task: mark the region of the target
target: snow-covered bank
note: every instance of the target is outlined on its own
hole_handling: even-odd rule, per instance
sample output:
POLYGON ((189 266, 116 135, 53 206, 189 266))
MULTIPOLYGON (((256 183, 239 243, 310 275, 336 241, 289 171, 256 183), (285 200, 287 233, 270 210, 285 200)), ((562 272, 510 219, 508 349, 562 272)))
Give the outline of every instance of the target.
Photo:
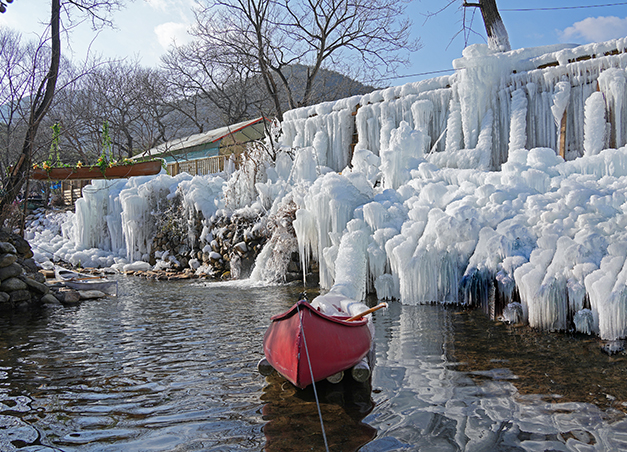
POLYGON ((99 182, 86 192, 75 214, 60 220, 56 233, 49 228, 30 228, 29 237, 39 259, 54 256, 74 263, 124 266, 149 257, 156 231, 170 221, 186 233, 191 253, 212 245, 215 218, 237 214, 261 219, 270 241, 258 258, 252 277, 264 280, 277 278, 295 250, 304 268, 317 263, 322 287, 358 300, 368 293, 409 304, 442 302, 480 306, 494 316, 517 317, 534 327, 551 330, 575 329, 611 340, 627 336, 627 121, 627 52, 627 38, 588 46, 526 49, 499 54, 490 53, 485 46, 471 46, 455 64, 455 75, 388 89, 352 98, 286 112, 281 147, 260 165, 262 152, 232 175, 198 177, 162 175, 119 182, 99 182), (175 213, 171 206, 175 197, 181 206, 175 213))

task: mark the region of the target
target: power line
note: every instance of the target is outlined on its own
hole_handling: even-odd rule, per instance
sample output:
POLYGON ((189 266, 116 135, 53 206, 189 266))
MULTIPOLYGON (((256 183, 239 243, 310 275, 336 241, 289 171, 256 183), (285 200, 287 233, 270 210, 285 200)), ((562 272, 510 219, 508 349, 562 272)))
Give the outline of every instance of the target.
POLYGON ((619 3, 602 4, 594 5, 586 5, 574 6, 556 7, 534 8, 500 9, 499 10, 503 12, 518 12, 541 11, 566 10, 577 9, 595 8, 627 5, 627 2, 621 2, 619 3))
POLYGON ((439 70, 419 73, 404 75, 396 76, 392 76, 384 78, 379 79, 376 81, 382 81, 398 79, 407 78, 418 76, 429 75, 433 74, 451 72, 455 71, 455 69, 448 69, 444 70, 439 70))

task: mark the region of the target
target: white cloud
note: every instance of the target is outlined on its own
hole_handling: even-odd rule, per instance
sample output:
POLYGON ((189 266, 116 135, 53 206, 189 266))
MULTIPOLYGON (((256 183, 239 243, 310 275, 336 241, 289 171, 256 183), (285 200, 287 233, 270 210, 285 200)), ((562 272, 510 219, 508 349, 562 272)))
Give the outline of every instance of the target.
POLYGON ((185 20, 189 20, 194 17, 191 13, 198 5, 196 0, 144 0, 145 3, 154 10, 161 13, 165 13, 171 18, 178 17, 185 20))
POLYGON ((603 17, 589 17, 581 21, 575 23, 571 26, 560 32, 560 37, 562 41, 566 41, 581 38, 588 42, 596 42, 609 40, 627 36, 627 17, 623 19, 613 16, 605 16, 603 17))
POLYGON ((155 9, 162 12, 166 12, 170 6, 169 2, 166 0, 144 0, 148 5, 154 9, 155 9))
POLYGON ((167 50, 174 42, 178 45, 184 44, 190 41, 191 37, 188 32, 190 25, 187 23, 182 23, 168 22, 155 26, 154 31, 157 36, 158 41, 163 48, 167 50))

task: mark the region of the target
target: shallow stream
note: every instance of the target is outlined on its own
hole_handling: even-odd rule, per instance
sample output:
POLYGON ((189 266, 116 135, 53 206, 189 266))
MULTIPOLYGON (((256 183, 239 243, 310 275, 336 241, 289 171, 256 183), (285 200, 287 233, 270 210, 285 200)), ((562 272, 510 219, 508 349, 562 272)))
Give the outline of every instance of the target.
MULTIPOLYGON (((154 282, 121 277, 119 298, 83 302, 80 306, 44 310, 34 314, 17 314, 0 318, 0 450, 5 451, 286 451, 325 450, 313 390, 300 391, 278 377, 263 378, 256 372, 256 363, 262 355, 262 338, 271 316, 288 308, 303 290, 298 286, 257 287, 247 283, 154 282)), ((434 306, 405 306, 393 302, 388 310, 375 313, 376 364, 370 386, 319 385, 318 396, 330 451, 455 450, 627 450, 627 355, 602 353, 600 341, 586 336, 536 332, 526 327, 513 327, 490 321, 481 313, 434 306)))

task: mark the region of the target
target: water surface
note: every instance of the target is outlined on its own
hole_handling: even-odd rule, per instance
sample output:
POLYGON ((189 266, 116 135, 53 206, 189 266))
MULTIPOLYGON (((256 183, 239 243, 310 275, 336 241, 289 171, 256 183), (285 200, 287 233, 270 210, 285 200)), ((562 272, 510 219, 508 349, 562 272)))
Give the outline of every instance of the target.
MULTIPOLYGON (((276 376, 265 379, 256 372, 256 363, 261 356, 262 340, 271 315, 289 308, 303 288, 298 286, 258 287, 245 283, 154 282, 122 277, 119 297, 30 314, 17 314, 0 318, 0 451, 242 451, 283 451, 326 450, 313 390, 299 390, 276 376)), ((625 354, 609 356, 601 351, 599 341, 590 337, 536 332, 525 327, 517 328, 489 321, 483 314, 431 306, 405 306, 393 302, 387 311, 375 313, 376 363, 370 385, 322 384, 317 388, 327 441, 331 451, 452 450, 616 450, 627 448, 627 384, 627 364, 625 354)))

